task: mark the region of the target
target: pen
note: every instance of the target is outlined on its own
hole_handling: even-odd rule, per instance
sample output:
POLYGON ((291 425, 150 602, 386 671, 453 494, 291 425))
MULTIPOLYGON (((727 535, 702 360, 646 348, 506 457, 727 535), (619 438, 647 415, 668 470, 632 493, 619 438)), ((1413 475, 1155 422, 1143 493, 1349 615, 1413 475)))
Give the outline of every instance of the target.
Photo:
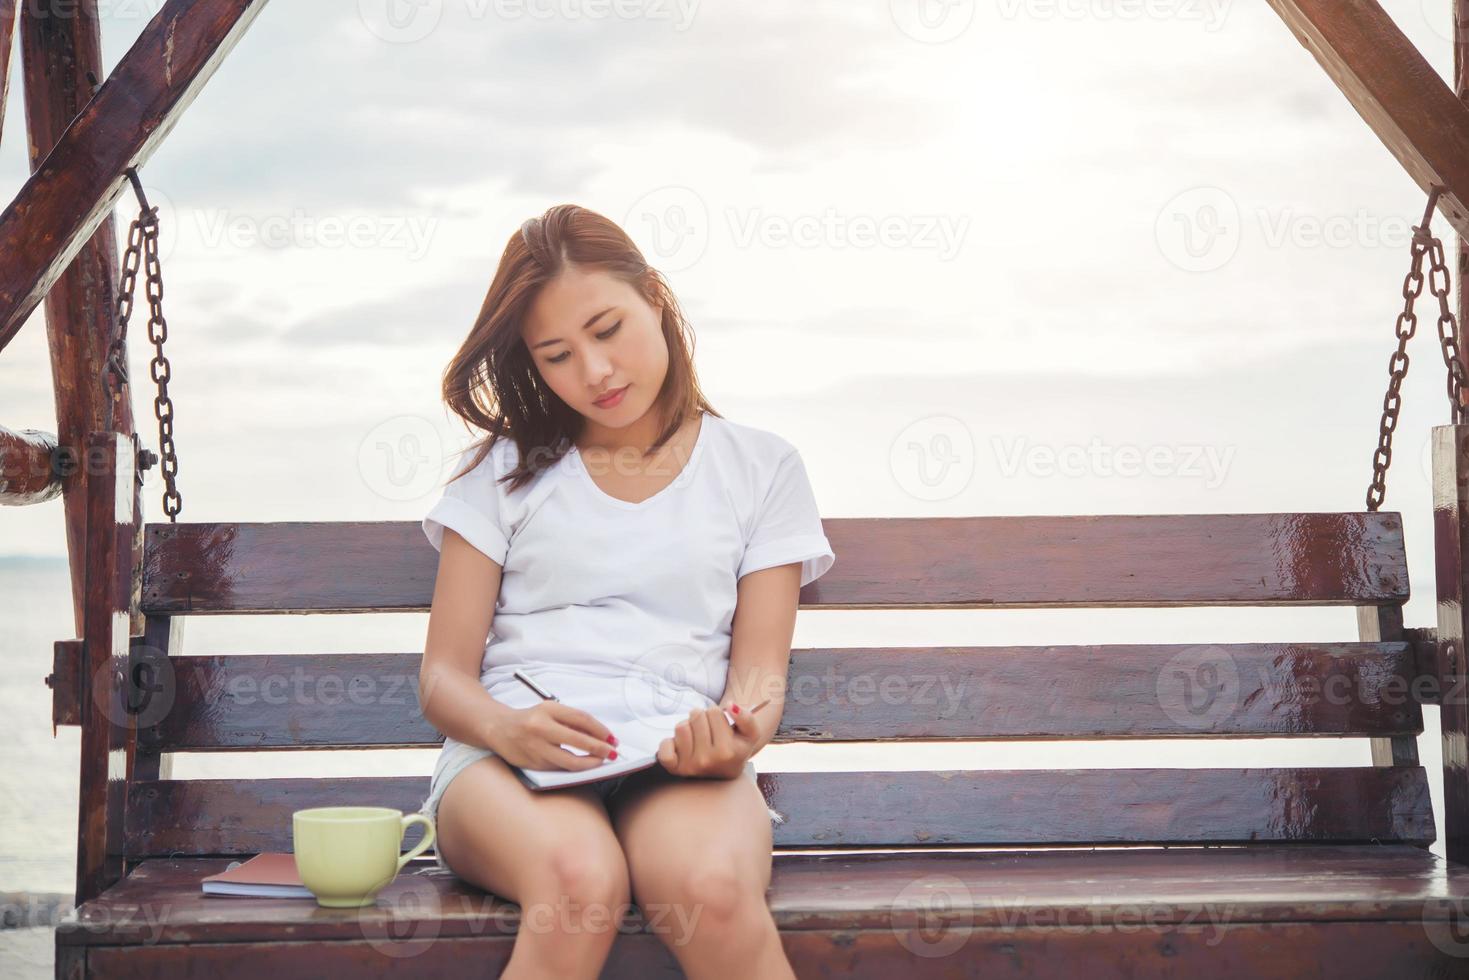
MULTIPOLYGON (((771 699, 767 698, 759 704, 752 708, 749 713, 752 715, 759 710, 769 704, 771 699)), ((734 726, 735 720, 727 710, 724 710, 723 713, 731 725, 734 726)))
POLYGON ((518 669, 513 672, 513 676, 526 685, 540 697, 544 700, 558 701, 560 699, 546 691, 518 669))

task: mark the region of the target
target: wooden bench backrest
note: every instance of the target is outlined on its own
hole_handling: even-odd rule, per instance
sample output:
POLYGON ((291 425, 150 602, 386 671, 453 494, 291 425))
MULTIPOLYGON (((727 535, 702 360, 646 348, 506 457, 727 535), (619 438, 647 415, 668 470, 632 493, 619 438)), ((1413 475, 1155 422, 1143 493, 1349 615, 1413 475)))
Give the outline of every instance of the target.
MULTIPOLYGON (((1412 647, 1389 627, 1366 642, 803 649, 793 650, 786 707, 776 741, 1348 736, 1409 748, 1424 723, 1409 686, 1416 673, 1412 647)), ((839 561, 801 594, 803 609, 898 609, 1347 605, 1398 613, 1409 592, 1401 522, 1396 512, 1190 515, 841 519, 823 521, 839 561)), ((138 734, 144 761, 159 752, 433 746, 441 739, 418 712, 418 652, 180 657, 171 617, 208 614, 427 611, 438 559, 416 522, 147 525, 142 606, 149 620, 143 659, 167 657, 155 666, 167 704, 138 734), (320 692, 325 677, 336 699, 260 696, 274 684, 284 692, 299 678, 320 692)), ((764 773, 761 785, 788 820, 774 828, 777 847, 1401 841, 1426 846, 1435 836, 1425 772, 1409 751, 1391 765, 1333 768, 1169 769, 764 773)), ((416 810, 428 786, 424 777, 182 781, 142 778, 129 789, 126 839, 129 858, 174 854, 234 854, 289 847, 290 811, 309 805, 371 803, 416 810)))

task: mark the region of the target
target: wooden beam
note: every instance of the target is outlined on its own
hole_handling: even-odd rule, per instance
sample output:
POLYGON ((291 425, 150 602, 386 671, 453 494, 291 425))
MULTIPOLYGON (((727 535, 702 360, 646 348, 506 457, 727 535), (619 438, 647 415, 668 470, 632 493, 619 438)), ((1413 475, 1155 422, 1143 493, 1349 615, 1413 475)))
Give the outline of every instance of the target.
POLYGON ((0 140, 3 140, 3 126, 8 93, 9 69, 16 19, 16 0, 0 0, 0 140))
POLYGON ((1469 110, 1406 37, 1376 0, 1267 0, 1301 42, 1308 49, 1355 108, 1426 195, 1434 183, 1446 188, 1438 207, 1460 235, 1469 235, 1469 110))
POLYGON ((1468 603, 1469 543, 1469 425, 1450 425, 1432 427, 1433 517, 1437 601, 1436 670, 1440 700, 1443 795, 1443 838, 1448 861, 1469 865, 1469 704, 1466 700, 1466 641, 1469 637, 1468 603))
POLYGON ((130 656, 129 612, 132 602, 129 572, 133 565, 134 487, 135 438, 111 432, 88 433, 86 458, 89 531, 87 539, 85 627, 81 676, 76 680, 80 698, 81 735, 76 896, 77 905, 95 896, 122 876, 124 868, 123 818, 128 786, 132 781, 136 738, 134 718, 127 709, 130 656))
POLYGON ((268 0, 168 0, 91 100, 82 110, 0 218, 0 351, 11 340, 81 247, 108 215, 118 197, 128 188, 126 170, 145 163, 263 8, 268 0))
MULTIPOLYGON (((87 433, 106 428, 107 393, 101 378, 115 317, 119 262, 112 213, 108 213, 49 292, 44 303, 59 445, 79 459, 87 433)), ((96 0, 80 0, 62 17, 47 5, 25 4, 20 21, 29 166, 34 173, 94 92, 88 73, 100 76, 104 73, 96 0)), ((86 520, 84 473, 76 471, 65 474, 62 484, 65 540, 71 575, 75 636, 82 636, 86 520)), ((129 435, 135 430, 131 399, 125 385, 115 401, 113 428, 129 435)))
POLYGON ((61 480, 56 471, 55 461, 57 449, 57 439, 48 433, 27 429, 16 432, 0 425, 0 504, 21 505, 40 503, 53 498, 61 491, 61 480))
MULTIPOLYGON (((1454 0, 1452 13, 1455 92, 1461 103, 1469 105, 1469 0, 1454 0)), ((1469 318, 1469 245, 1463 232, 1456 234, 1456 278, 1455 282, 1457 317, 1461 329, 1469 318)), ((1459 355, 1469 373, 1469 350, 1465 350, 1462 343, 1463 337, 1461 331, 1459 355)))

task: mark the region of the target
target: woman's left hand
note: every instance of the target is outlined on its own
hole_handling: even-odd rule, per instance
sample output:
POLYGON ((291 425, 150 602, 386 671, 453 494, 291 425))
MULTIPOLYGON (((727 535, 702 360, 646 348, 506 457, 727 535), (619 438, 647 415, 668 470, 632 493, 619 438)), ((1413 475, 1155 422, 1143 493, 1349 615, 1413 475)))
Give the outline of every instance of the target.
POLYGON ((676 726, 674 736, 661 741, 657 754, 658 761, 670 772, 682 776, 732 779, 740 775, 746 762, 758 748, 759 724, 751 715, 747 706, 741 706, 741 711, 735 713, 730 705, 734 728, 730 725, 721 706, 692 710, 687 719, 676 726))

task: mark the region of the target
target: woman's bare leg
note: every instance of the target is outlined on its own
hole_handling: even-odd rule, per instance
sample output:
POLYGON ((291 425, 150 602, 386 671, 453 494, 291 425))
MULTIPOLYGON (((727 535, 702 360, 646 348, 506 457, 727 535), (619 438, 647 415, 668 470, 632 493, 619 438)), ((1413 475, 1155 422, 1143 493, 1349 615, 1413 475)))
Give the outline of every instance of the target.
POLYGON ((539 793, 527 789, 499 757, 486 757, 465 768, 449 785, 439 803, 437 825, 439 853, 456 874, 521 907, 521 922, 512 954, 502 978, 597 977, 617 936, 618 927, 630 901, 630 885, 625 858, 601 800, 588 788, 567 788, 539 793))
POLYGON ((629 869, 633 897, 655 933, 668 946, 688 977, 696 980, 727 977, 794 978, 766 899, 771 874, 772 838, 769 815, 759 787, 745 775, 731 780, 677 777, 664 771, 660 776, 628 783, 610 799, 608 808, 629 869))

